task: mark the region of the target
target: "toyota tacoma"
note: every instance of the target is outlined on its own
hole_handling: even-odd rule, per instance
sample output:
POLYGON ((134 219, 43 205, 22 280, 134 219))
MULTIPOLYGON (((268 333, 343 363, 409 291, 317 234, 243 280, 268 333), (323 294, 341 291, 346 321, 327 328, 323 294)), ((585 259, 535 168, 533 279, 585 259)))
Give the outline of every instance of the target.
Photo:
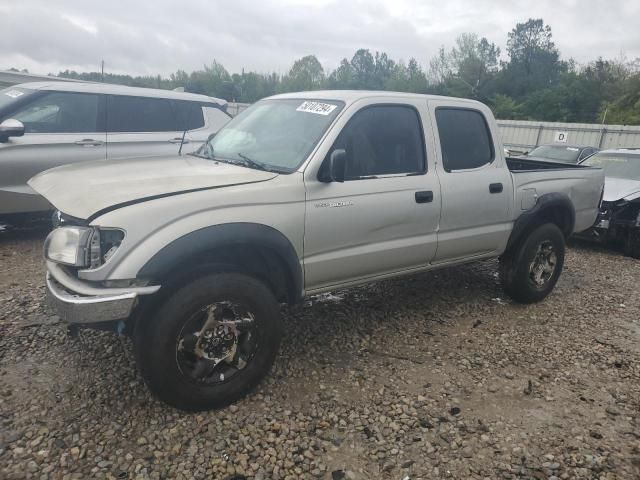
POLYGON ((189 411, 223 407, 250 392, 268 372, 276 356, 282 335, 280 303, 297 303, 306 296, 373 281, 499 256, 500 274, 505 292, 518 303, 542 301, 553 289, 563 269, 566 239, 574 232, 589 228, 596 220, 603 191, 603 171, 599 168, 505 157, 494 117, 487 106, 472 100, 387 92, 329 91, 284 94, 261 100, 233 119, 195 153, 183 156, 105 161, 59 167, 37 175, 28 184, 56 207, 55 228, 45 241, 48 297, 65 322, 83 326, 115 325, 132 335, 138 366, 150 390, 167 403, 189 411))

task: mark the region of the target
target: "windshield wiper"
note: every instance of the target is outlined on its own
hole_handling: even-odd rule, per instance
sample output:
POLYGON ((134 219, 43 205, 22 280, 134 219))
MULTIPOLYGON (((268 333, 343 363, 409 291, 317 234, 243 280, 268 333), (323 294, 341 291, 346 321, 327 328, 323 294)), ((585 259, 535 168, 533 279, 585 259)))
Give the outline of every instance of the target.
POLYGON ((269 167, 265 164, 261 162, 255 160, 242 153, 238 152, 236 155, 242 159, 244 164, 249 167, 265 171, 270 171, 269 167))

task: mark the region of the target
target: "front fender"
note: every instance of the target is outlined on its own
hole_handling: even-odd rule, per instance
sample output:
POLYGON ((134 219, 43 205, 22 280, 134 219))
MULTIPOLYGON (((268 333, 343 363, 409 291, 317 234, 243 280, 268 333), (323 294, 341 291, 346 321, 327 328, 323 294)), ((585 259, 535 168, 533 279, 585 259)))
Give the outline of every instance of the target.
POLYGON ((155 279, 164 277, 175 268, 195 257, 222 249, 239 246, 265 248, 274 253, 286 266, 287 272, 290 276, 295 292, 300 296, 303 289, 303 274, 300 261, 293 246, 285 236, 274 228, 264 225, 252 223, 229 223, 205 227, 178 238, 165 246, 152 256, 140 270, 138 274, 138 278, 146 278, 155 279))

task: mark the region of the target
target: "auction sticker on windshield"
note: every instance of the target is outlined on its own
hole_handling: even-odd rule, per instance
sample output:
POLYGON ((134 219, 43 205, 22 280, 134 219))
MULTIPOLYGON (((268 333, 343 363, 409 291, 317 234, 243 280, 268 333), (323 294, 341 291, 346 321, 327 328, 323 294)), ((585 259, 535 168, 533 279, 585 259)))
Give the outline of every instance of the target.
POLYGON ((5 92, 5 96, 6 95, 12 98, 17 98, 23 95, 25 93, 16 90, 13 90, 5 92))
POLYGON ((331 104, 312 101, 305 101, 295 110, 302 112, 318 114, 323 115, 328 115, 338 106, 331 104))

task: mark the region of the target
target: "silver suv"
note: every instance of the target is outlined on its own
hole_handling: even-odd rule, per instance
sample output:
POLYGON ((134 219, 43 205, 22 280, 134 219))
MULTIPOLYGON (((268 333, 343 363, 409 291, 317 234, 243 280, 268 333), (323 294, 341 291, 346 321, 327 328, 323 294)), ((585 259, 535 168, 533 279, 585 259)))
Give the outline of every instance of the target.
POLYGON ((193 151, 231 119, 226 112, 226 100, 181 92, 90 83, 45 82, 23 84, 0 90, 0 216, 49 210, 51 205, 25 184, 29 178, 43 171, 63 164, 99 160, 111 160, 135 157, 177 154, 184 134, 184 151, 193 151))

